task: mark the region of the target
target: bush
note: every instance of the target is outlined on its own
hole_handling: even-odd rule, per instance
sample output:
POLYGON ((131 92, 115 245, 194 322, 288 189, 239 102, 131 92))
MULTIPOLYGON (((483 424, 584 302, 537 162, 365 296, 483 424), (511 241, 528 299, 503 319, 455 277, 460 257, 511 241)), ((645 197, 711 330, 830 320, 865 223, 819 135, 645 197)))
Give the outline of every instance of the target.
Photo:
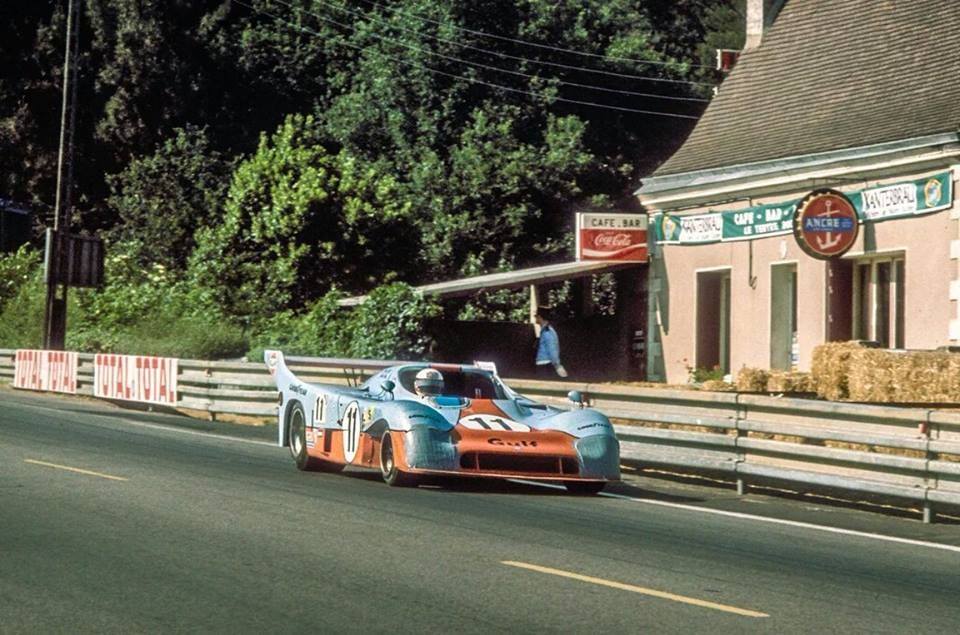
POLYGON ((246 355, 250 360, 257 361, 263 359, 263 349, 279 349, 290 355, 298 355, 328 357, 349 357, 351 345, 350 312, 340 307, 336 302, 345 295, 336 290, 330 292, 311 305, 306 313, 298 315, 291 311, 282 311, 253 325, 251 348, 246 355))
POLYGON ((251 350, 247 354, 248 359, 260 360, 265 348, 280 348, 287 354, 332 357, 347 357, 373 359, 421 359, 429 356, 434 340, 425 332, 425 321, 439 315, 439 306, 402 282, 374 288, 363 305, 354 309, 341 308, 336 302, 345 295, 334 290, 313 304, 307 312, 299 315, 289 311, 280 312, 255 324, 251 350))
POLYGON ((7 300, 0 305, 0 348, 29 348, 36 349, 41 347, 43 338, 43 323, 46 295, 46 287, 43 281, 42 271, 37 268, 25 281, 21 283, 7 300))
POLYGON ((0 310, 1 312, 6 302, 18 295, 22 287, 28 283, 40 268, 40 254, 25 244, 15 252, 8 254, 0 254, 0 310))
POLYGON ((111 352, 123 354, 145 354, 187 358, 212 359, 239 356, 247 349, 247 341, 240 326, 225 318, 210 301, 206 291, 192 286, 161 264, 154 264, 145 270, 137 265, 138 244, 128 242, 112 245, 106 262, 106 286, 98 290, 76 290, 71 295, 76 298, 75 306, 68 311, 67 349, 91 352, 111 352))

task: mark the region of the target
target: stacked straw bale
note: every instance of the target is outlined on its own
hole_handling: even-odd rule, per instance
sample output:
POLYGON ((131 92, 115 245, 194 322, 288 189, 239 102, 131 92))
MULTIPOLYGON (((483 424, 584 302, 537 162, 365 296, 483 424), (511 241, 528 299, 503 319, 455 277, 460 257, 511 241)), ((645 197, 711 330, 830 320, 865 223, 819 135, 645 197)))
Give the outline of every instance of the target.
POLYGON ((812 387, 820 397, 832 400, 846 399, 863 402, 890 403, 960 403, 960 354, 937 351, 923 351, 907 352, 863 347, 854 342, 826 343, 816 348, 813 355, 812 374, 812 387))
POLYGON ((831 342, 817 346, 814 350, 811 368, 811 381, 813 390, 822 398, 830 400, 841 400, 849 397, 849 390, 848 379, 850 374, 851 356, 855 351, 864 350, 857 342, 831 342))
POLYGON ((814 392, 810 373, 795 371, 771 371, 766 386, 767 392, 776 393, 805 393, 814 392))
POLYGON ((732 392, 737 390, 737 386, 735 384, 726 382, 722 380, 706 380, 701 386, 701 390, 715 392, 732 392))
POLYGON ((855 351, 850 357, 849 398, 856 401, 910 403, 960 403, 960 354, 934 351, 910 352, 898 352, 876 349, 855 351))
POLYGON ((738 373, 736 381, 736 388, 738 392, 765 392, 767 389, 767 384, 769 377, 769 372, 762 369, 742 367, 738 373))

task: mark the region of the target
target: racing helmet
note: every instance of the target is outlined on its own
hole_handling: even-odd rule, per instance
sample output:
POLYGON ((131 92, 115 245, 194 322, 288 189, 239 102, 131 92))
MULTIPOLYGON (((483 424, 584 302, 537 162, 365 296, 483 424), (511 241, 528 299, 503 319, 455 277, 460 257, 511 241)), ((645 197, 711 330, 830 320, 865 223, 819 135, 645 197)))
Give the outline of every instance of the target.
POLYGON ((442 375, 438 370, 431 368, 424 368, 417 373, 414 383, 415 390, 420 394, 428 396, 439 396, 443 390, 444 380, 442 375))

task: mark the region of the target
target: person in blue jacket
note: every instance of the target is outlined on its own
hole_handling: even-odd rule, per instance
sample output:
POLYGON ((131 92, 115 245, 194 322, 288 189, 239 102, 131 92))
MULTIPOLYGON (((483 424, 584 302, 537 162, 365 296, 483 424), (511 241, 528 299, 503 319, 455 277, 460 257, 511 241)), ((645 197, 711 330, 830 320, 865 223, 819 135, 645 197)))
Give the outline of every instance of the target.
POLYGON ((539 309, 535 317, 535 321, 540 327, 540 335, 538 340, 535 363, 536 367, 536 377, 543 379, 554 379, 558 376, 564 379, 568 374, 560 360, 559 340, 556 332, 550 323, 549 315, 545 309, 539 309))

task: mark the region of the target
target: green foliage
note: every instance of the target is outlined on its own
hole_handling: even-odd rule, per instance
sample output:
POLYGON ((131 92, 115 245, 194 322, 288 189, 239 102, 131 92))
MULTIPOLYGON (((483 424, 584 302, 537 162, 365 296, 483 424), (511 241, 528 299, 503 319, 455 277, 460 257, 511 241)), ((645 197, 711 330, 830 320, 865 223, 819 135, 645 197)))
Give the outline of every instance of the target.
POLYGON ((128 354, 148 354, 206 359, 239 356, 248 347, 242 329, 220 314, 205 298, 203 294, 191 287, 175 273, 157 263, 145 269, 136 266, 136 255, 141 248, 137 244, 122 243, 113 246, 106 262, 107 285, 101 290, 78 290, 73 292, 76 306, 68 312, 69 323, 67 345, 69 349, 96 352, 112 352, 128 354))
POLYGON ((36 268, 13 292, 0 306, 0 348, 40 348, 43 338, 43 320, 45 307, 46 287, 43 281, 42 270, 36 268))
POLYGON ((350 331, 351 339, 350 355, 355 357, 378 359, 422 359, 429 356, 432 340, 424 328, 425 321, 439 316, 439 308, 432 302, 407 285, 399 282, 374 289, 369 295, 366 302, 356 309, 351 319, 350 331))
POLYGON ((136 259, 142 264, 158 263, 168 268, 182 269, 194 247, 193 233, 200 227, 206 227, 218 218, 227 189, 232 166, 220 153, 210 149, 206 130, 190 127, 176 130, 153 155, 134 159, 122 172, 107 179, 113 193, 106 203, 118 214, 121 223, 115 232, 121 240, 136 241, 140 246, 136 259))
POLYGON ((253 334, 251 350, 247 354, 247 359, 258 360, 263 359, 263 349, 282 349, 287 355, 297 355, 327 357, 349 357, 351 330, 349 324, 350 312, 337 306, 337 300, 345 296, 340 292, 335 290, 328 293, 311 305, 305 313, 297 314, 289 310, 278 312, 261 320, 251 328, 253 334))
POLYGON ((239 165, 232 182, 221 225, 198 232, 198 245, 190 264, 195 284, 210 289, 219 305, 230 314, 258 320, 281 310, 298 308, 335 286, 357 291, 398 275, 414 262, 417 241, 408 217, 408 206, 397 201, 396 180, 344 151, 331 155, 323 145, 312 117, 291 116, 271 138, 264 137, 256 154, 239 165))
POLYGON ((0 254, 0 310, 2 310, 6 302, 17 295, 22 287, 35 275, 39 268, 40 262, 40 254, 32 249, 27 245, 23 245, 15 252, 8 254, 0 254))
POLYGON ((333 291, 311 305, 307 311, 299 315, 285 310, 263 320, 254 327, 253 346, 247 355, 248 359, 261 359, 265 348, 278 348, 289 354, 328 357, 342 357, 376 359, 422 359, 429 356, 433 342, 425 327, 427 321, 439 315, 439 307, 432 301, 425 298, 411 287, 402 283, 395 283, 375 288, 362 306, 351 310, 340 308, 336 302, 344 296, 341 292, 333 291))
MULTIPOLYGON (((249 0, 254 9, 221 0, 89 0, 82 11, 80 114, 77 123, 77 182, 72 229, 104 232, 124 259, 111 264, 107 289, 79 292, 70 316, 73 342, 91 349, 161 349, 150 333, 173 333, 215 356, 243 346, 240 328, 277 334, 292 327, 290 345, 309 354, 422 350, 428 345, 399 337, 409 326, 397 302, 384 300, 383 312, 401 326, 383 326, 359 349, 321 338, 343 315, 327 306, 332 288, 353 294, 400 280, 415 284, 567 259, 574 212, 628 200, 638 174, 661 162, 688 130, 691 122, 578 104, 563 99, 636 109, 697 114, 702 106, 618 93, 624 90, 682 96, 708 96, 710 90, 627 79, 626 74, 685 80, 712 79, 713 71, 692 65, 716 46, 735 46, 742 34, 741 0, 493 0, 479 4, 453 0, 398 0, 392 3, 249 0), (573 57, 547 47, 573 49, 609 59, 573 57)), ((0 195, 33 204, 40 219, 53 205, 58 123, 65 17, 62 3, 4 0, 0 9, 5 26, 0 73, 0 195)), ((512 319, 523 313, 524 294, 506 292, 465 306, 464 317, 512 319)), ((15 264, 0 264, 0 302, 27 310, 35 292, 15 264)), ((372 309, 358 309, 350 322, 378 323, 372 309)), ((556 304, 570 294, 560 288, 556 304)))

